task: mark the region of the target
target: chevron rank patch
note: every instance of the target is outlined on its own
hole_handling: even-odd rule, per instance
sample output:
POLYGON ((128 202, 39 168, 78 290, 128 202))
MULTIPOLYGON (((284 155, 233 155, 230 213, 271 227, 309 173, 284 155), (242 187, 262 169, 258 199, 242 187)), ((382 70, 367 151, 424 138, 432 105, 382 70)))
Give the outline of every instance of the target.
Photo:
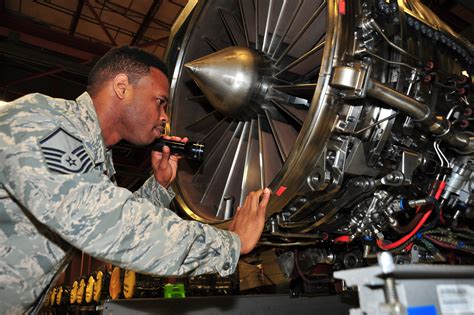
POLYGON ((51 171, 63 174, 80 173, 87 173, 93 166, 92 160, 86 151, 82 142, 82 141, 73 136, 61 128, 58 129, 40 141, 40 146, 48 167, 51 171))

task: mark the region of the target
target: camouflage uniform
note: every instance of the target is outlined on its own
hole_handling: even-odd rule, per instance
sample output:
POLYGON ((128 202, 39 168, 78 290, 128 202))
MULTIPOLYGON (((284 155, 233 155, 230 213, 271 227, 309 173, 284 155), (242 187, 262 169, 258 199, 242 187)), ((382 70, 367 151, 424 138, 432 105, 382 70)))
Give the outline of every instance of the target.
POLYGON ((75 101, 56 99, 39 94, 30 94, 0 107, 0 313, 10 314, 23 312, 30 308, 38 299, 68 259, 68 251, 75 247, 93 256, 142 273, 166 275, 218 273, 224 276, 233 272, 237 264, 240 250, 240 240, 236 234, 192 221, 182 220, 166 207, 174 196, 172 191, 164 189, 152 177, 135 193, 116 186, 109 178, 114 172, 110 153, 104 145, 97 117, 90 97, 86 92, 75 101))

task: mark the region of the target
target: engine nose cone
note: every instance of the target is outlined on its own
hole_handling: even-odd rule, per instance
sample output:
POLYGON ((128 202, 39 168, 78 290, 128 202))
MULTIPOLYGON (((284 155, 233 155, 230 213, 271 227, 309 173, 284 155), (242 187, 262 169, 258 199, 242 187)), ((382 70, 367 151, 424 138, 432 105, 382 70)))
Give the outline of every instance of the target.
POLYGON ((244 47, 229 47, 190 62, 184 65, 189 71, 190 75, 216 110, 228 116, 238 119, 245 119, 253 116, 258 112, 259 108, 256 102, 257 98, 264 94, 261 76, 265 68, 263 58, 251 49, 244 47))

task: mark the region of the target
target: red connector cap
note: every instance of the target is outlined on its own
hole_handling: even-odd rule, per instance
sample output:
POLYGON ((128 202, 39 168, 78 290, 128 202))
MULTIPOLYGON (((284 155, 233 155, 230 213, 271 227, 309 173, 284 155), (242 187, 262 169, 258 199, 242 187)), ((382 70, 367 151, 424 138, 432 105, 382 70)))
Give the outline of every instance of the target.
POLYGON ((334 242, 338 244, 348 243, 352 240, 350 240, 350 236, 348 235, 341 235, 343 236, 339 236, 334 239, 334 242))

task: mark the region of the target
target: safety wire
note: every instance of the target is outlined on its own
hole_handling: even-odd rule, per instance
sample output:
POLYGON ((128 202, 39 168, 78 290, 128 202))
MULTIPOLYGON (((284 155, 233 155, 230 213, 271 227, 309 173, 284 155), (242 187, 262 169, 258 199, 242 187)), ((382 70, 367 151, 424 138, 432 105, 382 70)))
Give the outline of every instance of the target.
MULTIPOLYGON (((453 165, 454 164, 449 162, 449 161, 443 152, 439 145, 440 141, 441 140, 436 140, 438 141, 435 141, 437 148, 438 146, 438 151, 442 158, 446 163, 446 167, 449 168, 451 168, 453 165)), ((444 181, 446 178, 446 174, 445 172, 443 179, 444 181)))
POLYGON ((468 106, 470 106, 470 102, 469 104, 467 97, 464 95, 465 96, 461 97, 461 100, 468 106))

